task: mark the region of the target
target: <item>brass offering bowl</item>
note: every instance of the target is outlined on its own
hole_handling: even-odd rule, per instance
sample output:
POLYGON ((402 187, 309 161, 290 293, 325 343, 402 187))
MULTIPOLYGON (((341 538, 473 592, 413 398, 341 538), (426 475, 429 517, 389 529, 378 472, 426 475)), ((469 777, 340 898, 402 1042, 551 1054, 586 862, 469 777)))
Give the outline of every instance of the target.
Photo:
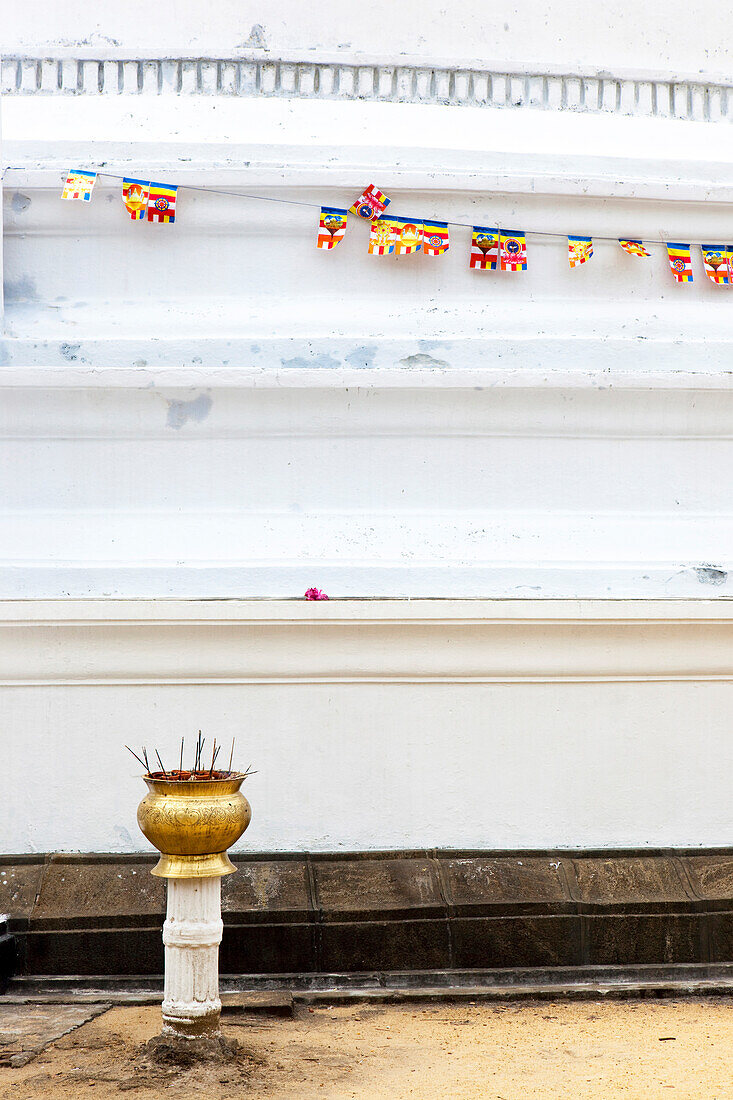
POLYGON ((212 778, 182 779, 163 778, 163 773, 154 773, 143 776, 149 789, 138 808, 137 815, 138 825, 145 836, 161 853, 160 860, 152 871, 153 876, 171 878, 203 878, 227 875, 236 870, 227 854, 227 849, 239 839, 251 821, 251 807, 239 790, 245 776, 241 773, 215 773, 212 778))

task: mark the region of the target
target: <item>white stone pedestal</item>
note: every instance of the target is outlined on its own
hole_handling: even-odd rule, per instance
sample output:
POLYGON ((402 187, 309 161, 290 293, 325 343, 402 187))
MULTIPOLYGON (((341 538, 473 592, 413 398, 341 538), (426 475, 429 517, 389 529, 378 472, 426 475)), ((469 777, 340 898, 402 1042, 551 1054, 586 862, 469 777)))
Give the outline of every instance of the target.
POLYGON ((163 941, 165 945, 165 982, 163 1007, 163 1032, 192 1037, 218 1034, 221 1006, 218 991, 218 951, 223 929, 221 914, 221 877, 189 879, 168 879, 167 896, 167 914, 163 930, 163 941))

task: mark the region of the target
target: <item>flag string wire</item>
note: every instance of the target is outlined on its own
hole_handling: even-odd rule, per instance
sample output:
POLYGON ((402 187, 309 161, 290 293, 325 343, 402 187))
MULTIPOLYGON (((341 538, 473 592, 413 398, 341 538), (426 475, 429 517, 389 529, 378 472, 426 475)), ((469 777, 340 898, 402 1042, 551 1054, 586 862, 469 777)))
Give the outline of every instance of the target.
MULTIPOLYGON (((262 201, 321 210, 325 204, 279 197, 249 194, 239 191, 225 190, 189 184, 157 184, 161 186, 174 187, 178 190, 186 190, 209 194, 213 194, 255 201, 262 201)), ((666 245, 666 238, 648 238, 625 236, 620 237, 597 234, 570 234, 544 230, 522 230, 517 232, 527 237, 557 239, 579 238, 617 243, 621 240, 638 242, 643 244, 666 245)), ((431 218, 427 219, 414 219, 416 223, 441 224, 471 229, 482 228, 470 222, 465 222, 448 219, 431 218)), ((106 171, 87 169, 94 172, 96 176, 123 181, 130 178, 106 171)), ((22 170, 6 164, 1 172, 3 180, 7 171, 22 170)), ((384 214, 385 219, 392 217, 409 220, 400 215, 394 214, 384 214)), ((689 245, 696 244, 704 245, 697 241, 684 242, 689 245)), ((497 227, 494 232, 500 232, 497 227)))
MULTIPOLYGON (((183 183, 180 188, 206 193, 215 194, 257 201, 265 201, 306 207, 321 210, 324 204, 269 196, 255 195, 232 191, 203 187, 183 183)), ((566 238, 568 234, 546 231, 523 231, 525 235, 535 237, 544 236, 556 239, 566 238)), ((440 219, 434 219, 438 223, 474 229, 474 223, 440 219)), ((592 239, 599 240, 618 242, 619 238, 594 235, 592 239)), ((122 180, 126 177, 100 171, 98 175, 122 180)), ((402 216, 395 214, 384 214, 385 218, 402 216)), ((665 243, 659 239, 647 243, 665 243)), ((433 219, 422 219, 431 223, 433 219)), ((642 238, 633 238, 638 241, 642 238)))

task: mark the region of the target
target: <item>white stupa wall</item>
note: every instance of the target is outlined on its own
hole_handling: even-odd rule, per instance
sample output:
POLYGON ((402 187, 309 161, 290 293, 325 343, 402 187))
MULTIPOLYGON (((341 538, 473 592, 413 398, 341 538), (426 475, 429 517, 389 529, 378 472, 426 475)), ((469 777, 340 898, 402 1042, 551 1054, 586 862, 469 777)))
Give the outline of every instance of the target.
POLYGON ((13 14, 2 66, 4 325, 0 364, 0 694, 7 725, 9 798, 0 814, 0 843, 6 851, 139 849, 134 819, 138 782, 121 755, 126 739, 165 745, 200 727, 246 746, 259 771, 246 847, 273 849, 698 845, 724 843, 731 543, 731 288, 711 285, 693 248, 694 283, 673 283, 663 241, 733 242, 727 38, 709 34, 711 13, 675 5, 660 29, 646 12, 618 4, 601 29, 596 12, 565 3, 544 24, 532 5, 465 6, 449 21, 434 7, 403 5, 378 32, 358 10, 226 5, 203 28, 191 4, 163 34, 156 12, 92 11, 75 3, 13 14), (314 249, 318 203, 347 206, 370 181, 391 195, 395 213, 456 221, 446 257, 377 258, 366 255, 367 226, 354 223, 334 253, 314 249), (59 202, 60 183, 71 165, 206 188, 181 192, 175 226, 130 222, 115 178, 100 175, 91 204, 59 202), (467 269, 472 223, 528 231, 527 273, 481 273, 467 269), (594 235, 593 261, 570 271, 564 241, 538 231, 594 235), (76 760, 92 752, 103 777, 78 810, 76 760), (651 259, 626 257, 614 240, 629 235, 650 241, 651 259), (312 584, 353 602, 289 603, 312 584), (23 756, 31 744, 38 762, 28 783, 23 756))

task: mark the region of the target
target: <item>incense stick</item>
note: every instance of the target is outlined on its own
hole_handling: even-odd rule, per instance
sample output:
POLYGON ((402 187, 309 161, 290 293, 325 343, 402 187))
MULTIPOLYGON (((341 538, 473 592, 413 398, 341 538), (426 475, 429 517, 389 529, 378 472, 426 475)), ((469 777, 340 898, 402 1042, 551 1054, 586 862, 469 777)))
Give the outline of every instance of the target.
POLYGON ((221 749, 221 745, 216 746, 216 742, 214 739, 214 751, 212 755, 212 761, 209 773, 209 778, 212 778, 215 763, 221 749))
POLYGON ((129 746, 125 745, 125 746, 142 766, 145 767, 145 762, 129 746))
MULTIPOLYGON (((187 773, 189 779, 197 780, 213 779, 218 759, 223 747, 221 743, 213 738, 211 761, 208 770, 203 761, 203 755, 206 739, 199 729, 194 752, 193 770, 187 773)), ((158 749, 154 748, 160 770, 160 774, 168 781, 182 781, 184 774, 185 737, 182 737, 179 754, 179 769, 174 769, 169 772, 165 767, 158 749)), ((243 779, 257 772, 249 765, 244 773, 233 772, 233 758, 236 740, 233 736, 231 744, 228 771, 221 770, 215 774, 217 779, 241 774, 243 779)), ((155 774, 151 771, 147 747, 142 745, 141 756, 127 744, 125 747, 145 769, 147 776, 155 774)))

